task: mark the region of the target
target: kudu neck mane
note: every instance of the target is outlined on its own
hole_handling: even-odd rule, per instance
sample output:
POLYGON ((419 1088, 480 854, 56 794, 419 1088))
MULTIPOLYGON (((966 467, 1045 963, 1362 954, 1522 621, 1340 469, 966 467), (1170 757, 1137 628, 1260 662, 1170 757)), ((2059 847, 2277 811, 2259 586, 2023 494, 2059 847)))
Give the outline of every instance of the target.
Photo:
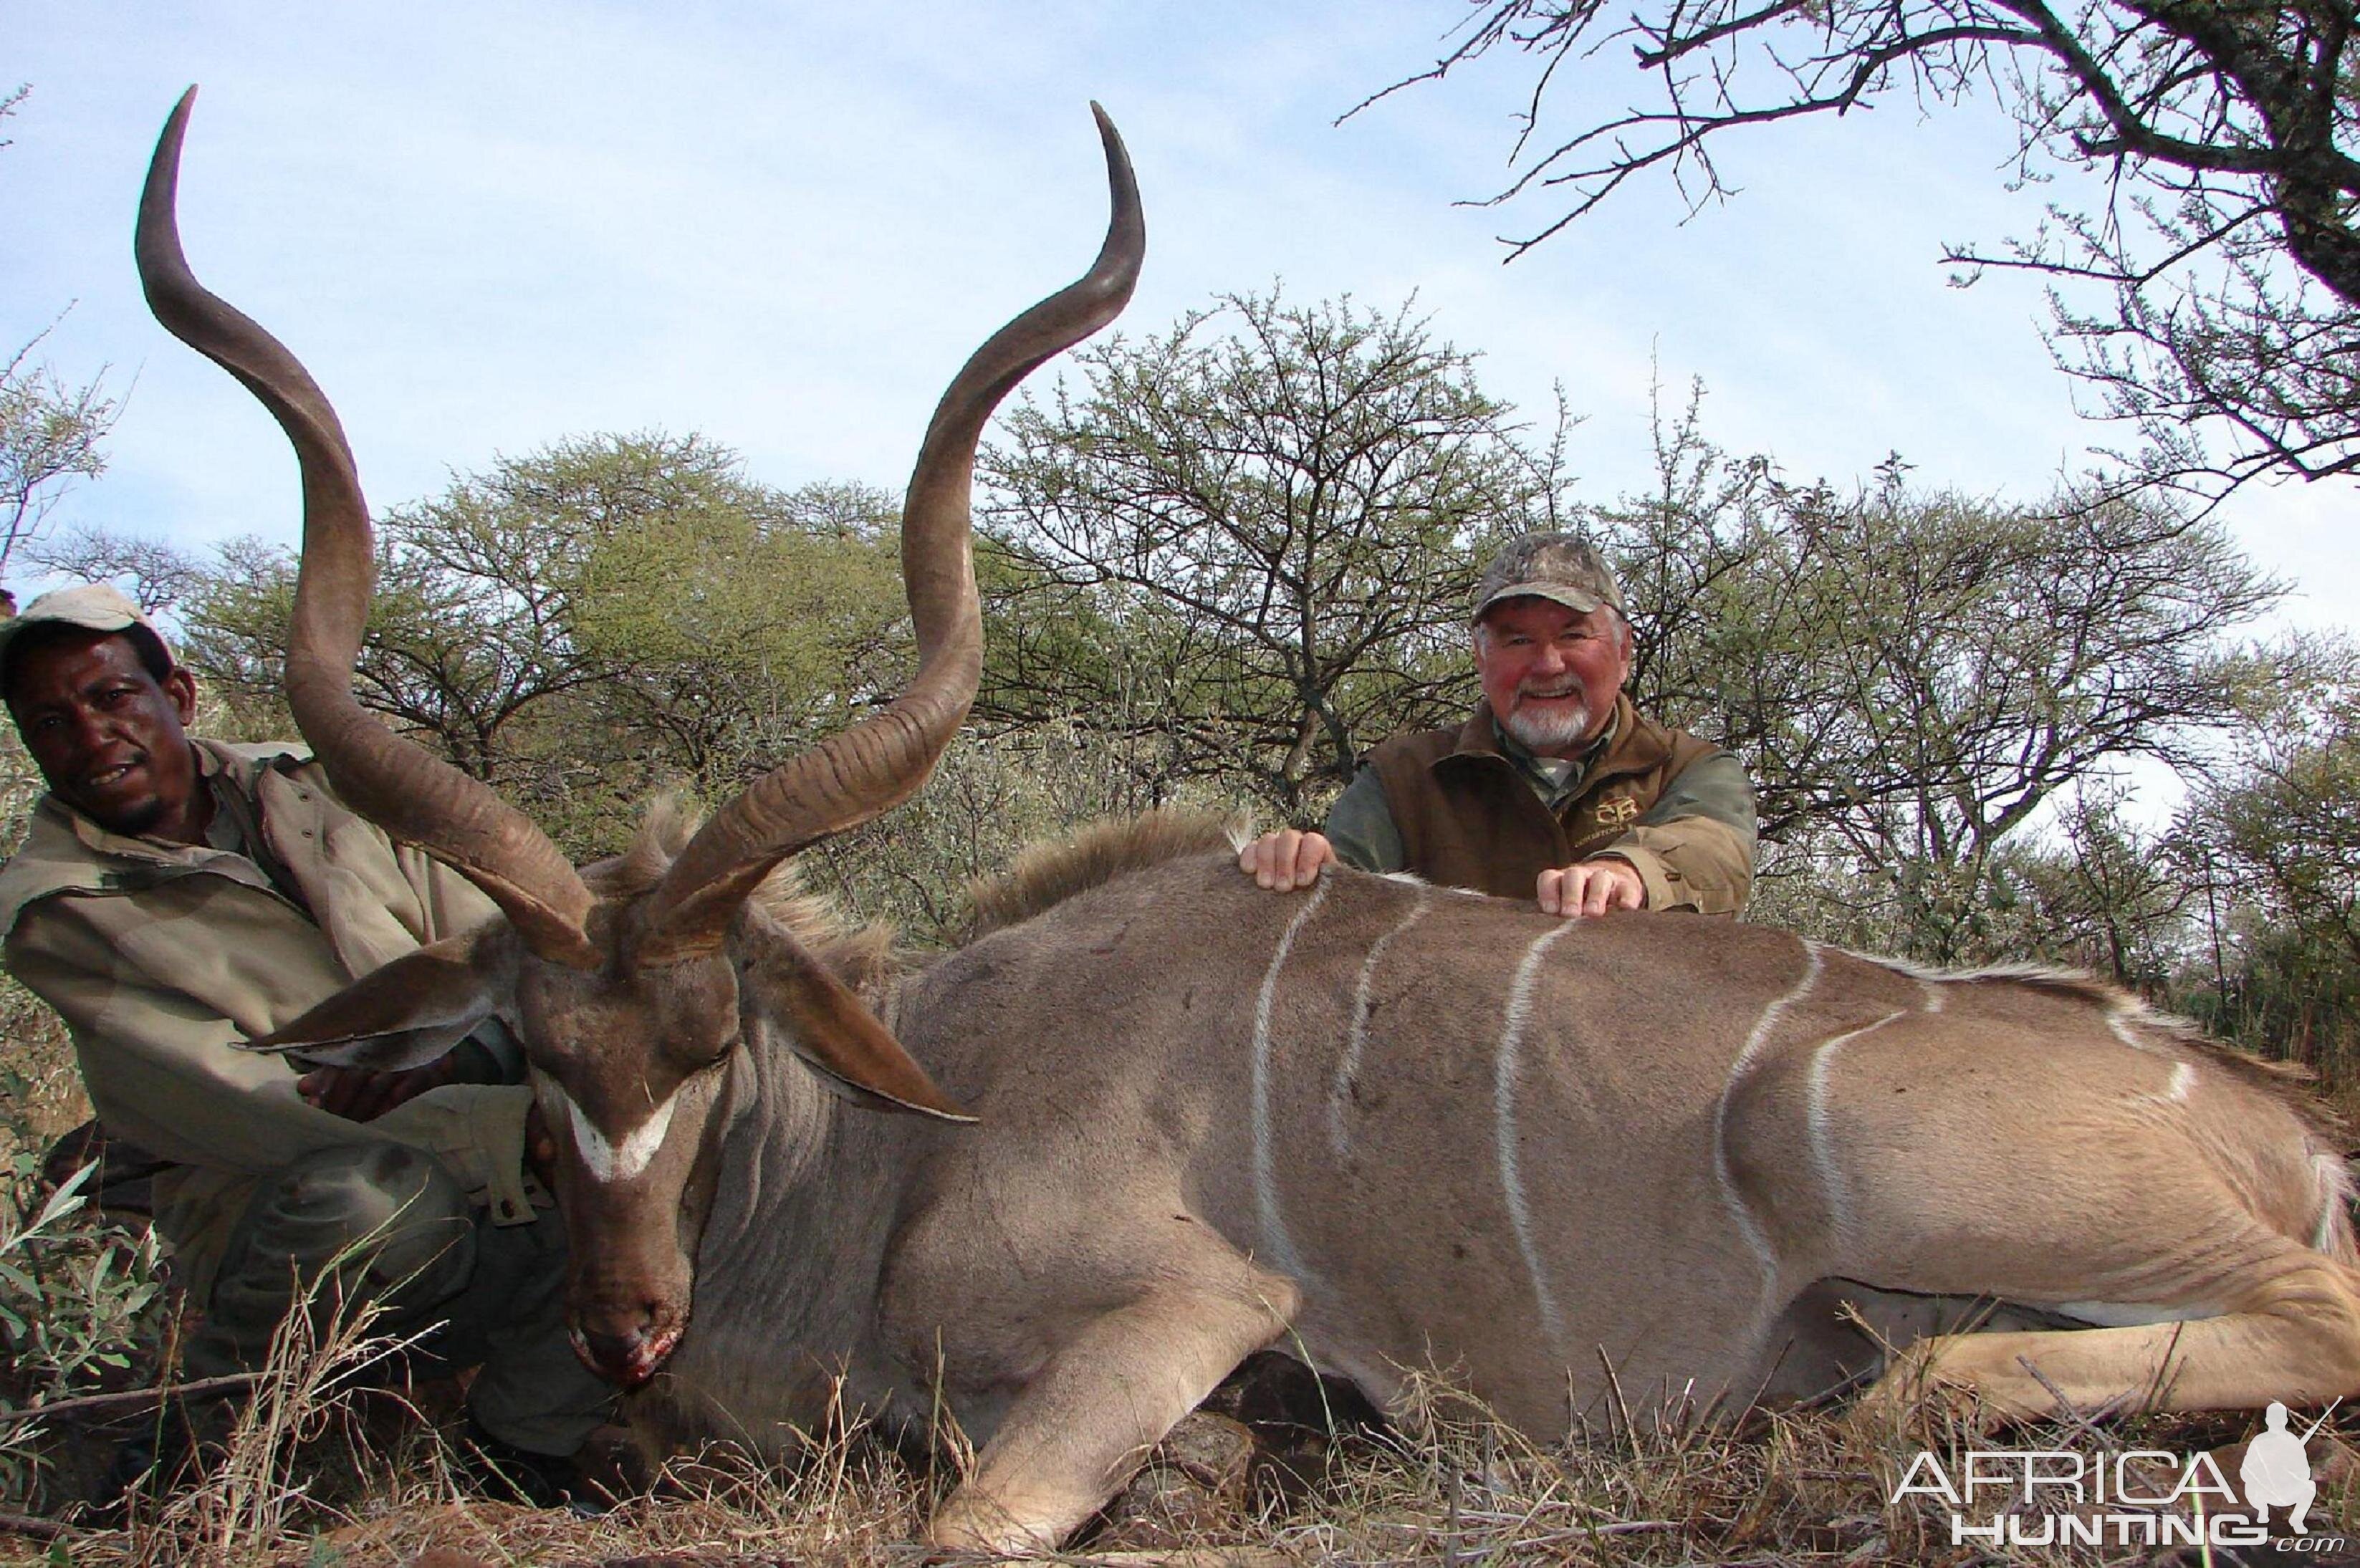
MULTIPOLYGON (((1247 824, 1239 815, 1196 809, 1166 808, 1089 824, 1065 839, 1028 845, 1003 874, 974 881, 969 889, 970 917, 955 935, 958 946, 1026 920, 1117 878, 1185 856, 1235 848, 1247 824)), ((803 889, 793 859, 781 863, 754 891, 748 901, 785 929, 846 985, 869 996, 923 960, 890 922, 849 920, 832 898, 803 889)), ((702 822, 684 799, 668 791, 654 798, 630 846, 621 855, 585 869, 584 878, 603 900, 627 901, 653 888, 702 822)))
POLYGON ((970 918, 957 936, 961 945, 1036 917, 1063 902, 1125 876, 1180 858, 1226 849, 1233 854, 1250 835, 1250 824, 1241 814, 1185 808, 1164 808, 1089 824, 1063 840, 1034 844, 1021 853, 1004 875, 974 882, 969 890, 970 918))

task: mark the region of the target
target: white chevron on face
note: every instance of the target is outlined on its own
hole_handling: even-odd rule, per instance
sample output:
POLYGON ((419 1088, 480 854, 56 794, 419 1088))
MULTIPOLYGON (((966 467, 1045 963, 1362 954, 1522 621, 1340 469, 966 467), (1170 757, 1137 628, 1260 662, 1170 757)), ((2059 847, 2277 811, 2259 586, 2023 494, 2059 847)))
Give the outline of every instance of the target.
POLYGON ((633 1179, 647 1168, 666 1135, 677 1098, 676 1093, 653 1108, 648 1118, 617 1142, 611 1141, 562 1090, 557 1092, 566 1104, 577 1151, 592 1177, 603 1184, 633 1179))

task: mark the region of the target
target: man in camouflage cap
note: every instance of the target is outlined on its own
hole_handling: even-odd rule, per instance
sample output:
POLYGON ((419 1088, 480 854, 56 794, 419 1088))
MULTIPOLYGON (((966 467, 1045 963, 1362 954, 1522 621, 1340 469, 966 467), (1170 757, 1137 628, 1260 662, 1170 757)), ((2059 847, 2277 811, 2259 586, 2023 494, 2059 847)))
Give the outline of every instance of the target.
POLYGON ((1332 859, 1371 872, 1409 871, 1429 881, 1536 901, 1546 912, 1574 918, 1629 908, 1735 914, 1750 892, 1755 834, 1754 793, 1737 759, 1723 749, 1640 715, 1625 692, 1633 635, 1622 586, 1595 548, 1571 534, 1539 534, 1514 540, 1488 567, 1473 597, 1471 648, 1484 698, 1463 726, 1396 736, 1375 747, 1317 833, 1279 829, 1244 848, 1240 866, 1267 889, 1307 887, 1332 859))
POLYGON ((435 1332, 424 1353, 453 1366, 484 1365, 469 1393, 482 1443, 522 1490, 546 1495, 609 1406, 612 1390, 574 1361, 563 1321, 563 1226, 526 1160, 531 1099, 516 1047, 490 1025, 434 1065, 401 1074, 304 1067, 245 1047, 384 963, 493 917, 494 908, 474 887, 346 811, 300 746, 230 746, 185 735, 196 711, 196 685, 147 615, 111 585, 54 591, 0 626, 0 695, 47 784, 21 846, 0 872, 0 947, 10 973, 64 1018, 102 1127, 163 1161, 152 1182, 155 1218, 202 1319, 183 1354, 191 1378, 260 1368, 278 1324, 316 1282, 318 1301, 377 1301, 377 1333, 435 1332))

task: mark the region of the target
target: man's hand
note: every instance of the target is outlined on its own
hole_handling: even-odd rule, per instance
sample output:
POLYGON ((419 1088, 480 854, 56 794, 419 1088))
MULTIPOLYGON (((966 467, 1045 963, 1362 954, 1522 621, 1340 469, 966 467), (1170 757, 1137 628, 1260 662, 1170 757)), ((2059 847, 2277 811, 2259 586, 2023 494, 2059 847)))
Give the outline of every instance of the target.
POLYGON ((400 1072, 381 1073, 355 1068, 323 1067, 309 1072, 298 1079, 297 1091, 305 1101, 335 1116, 358 1122, 371 1121, 429 1090, 456 1081, 458 1064, 454 1051, 423 1066, 400 1072))
POLYGON ((1616 909, 1640 909, 1645 907, 1645 887, 1635 867, 1621 858, 1600 858, 1540 872, 1537 881, 1537 899, 1541 911, 1568 918, 1595 917, 1616 909))
POLYGON ((1322 867, 1337 858, 1329 841, 1319 833, 1284 829, 1264 834, 1240 852, 1240 870, 1253 877, 1261 888, 1284 891, 1311 887, 1317 879, 1322 867))

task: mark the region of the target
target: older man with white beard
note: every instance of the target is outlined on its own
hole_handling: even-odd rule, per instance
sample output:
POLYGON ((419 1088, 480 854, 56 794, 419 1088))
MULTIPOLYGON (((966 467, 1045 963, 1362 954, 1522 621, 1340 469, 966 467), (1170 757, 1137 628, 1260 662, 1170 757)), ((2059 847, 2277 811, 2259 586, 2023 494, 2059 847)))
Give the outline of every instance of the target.
POLYGON ((1519 898, 1533 895, 1546 912, 1574 918, 1633 908, 1734 915, 1750 892, 1756 827, 1754 791, 1737 759, 1724 749, 1638 714, 1622 688, 1629 673, 1633 634, 1621 585, 1594 547, 1570 534, 1521 538, 1492 561, 1474 595, 1471 648, 1484 698, 1464 726, 1398 735, 1375 747, 1317 833, 1279 829, 1243 849, 1240 866, 1267 889, 1307 887, 1331 859, 1373 872, 1408 871, 1433 882, 1519 898))

